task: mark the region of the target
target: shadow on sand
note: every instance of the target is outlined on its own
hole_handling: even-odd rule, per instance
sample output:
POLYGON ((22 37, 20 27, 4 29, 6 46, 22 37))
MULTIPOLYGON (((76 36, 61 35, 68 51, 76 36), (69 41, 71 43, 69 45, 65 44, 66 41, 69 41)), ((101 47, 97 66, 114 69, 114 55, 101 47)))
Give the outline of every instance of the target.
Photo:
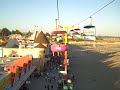
POLYGON ((120 63, 119 59, 120 55, 119 52, 115 51, 110 51, 109 53, 109 47, 108 49, 105 53, 104 50, 105 48, 97 51, 94 49, 98 47, 94 47, 91 45, 75 45, 71 44, 70 46, 69 44, 69 50, 70 68, 70 72, 74 73, 76 76, 76 84, 77 90, 120 90, 120 71, 119 66, 120 68, 120 63))

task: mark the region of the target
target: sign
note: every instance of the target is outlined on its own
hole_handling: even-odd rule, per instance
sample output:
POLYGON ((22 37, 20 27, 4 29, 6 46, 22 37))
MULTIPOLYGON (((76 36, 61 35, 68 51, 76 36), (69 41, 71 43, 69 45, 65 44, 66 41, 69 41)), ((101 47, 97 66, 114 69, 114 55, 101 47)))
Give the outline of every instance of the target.
POLYGON ((61 50, 61 47, 56 47, 57 50, 61 50))

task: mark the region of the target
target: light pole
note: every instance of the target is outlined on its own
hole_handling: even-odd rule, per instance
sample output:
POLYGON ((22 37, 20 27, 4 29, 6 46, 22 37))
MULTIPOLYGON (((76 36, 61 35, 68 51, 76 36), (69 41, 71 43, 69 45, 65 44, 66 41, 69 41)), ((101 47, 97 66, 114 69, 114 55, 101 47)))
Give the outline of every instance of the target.
MULTIPOLYGON (((64 75, 65 80, 67 77, 68 66, 67 68, 68 64, 68 51, 65 51, 64 56, 64 72, 65 70, 64 75)), ((62 26, 64 27, 61 26, 59 27, 65 28, 66 31, 65 36, 65 45, 69 44, 68 43, 68 30, 69 28, 73 28, 75 26, 62 26)))
MULTIPOLYGON (((90 25, 93 26, 92 24, 92 17, 91 16, 89 17, 91 20, 90 21, 90 25)), ((94 26, 95 30, 94 33, 95 39, 96 37, 96 27, 94 26)))
POLYGON ((89 19, 90 17, 90 25, 92 25, 92 17, 90 15, 89 19))
POLYGON ((35 29, 36 29, 35 34, 34 39, 37 37, 38 31, 36 28, 39 28, 37 27, 39 26, 35 26, 35 29))
POLYGON ((61 28, 65 28, 65 29, 67 33, 65 33, 65 44, 69 43, 68 42, 68 30, 69 28, 73 28, 75 26, 64 26, 61 28))
POLYGON ((79 23, 78 25, 78 30, 79 28, 79 23))
POLYGON ((56 27, 56 31, 58 28, 57 20, 59 19, 55 19, 56 27))

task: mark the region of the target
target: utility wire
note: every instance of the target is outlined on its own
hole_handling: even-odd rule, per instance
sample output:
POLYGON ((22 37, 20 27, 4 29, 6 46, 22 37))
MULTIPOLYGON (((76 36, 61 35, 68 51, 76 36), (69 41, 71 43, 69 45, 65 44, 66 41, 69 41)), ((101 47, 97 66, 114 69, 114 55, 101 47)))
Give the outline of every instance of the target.
POLYGON ((73 25, 75 25, 79 24, 91 17, 96 14, 103 9, 115 1, 116 0, 113 0, 111 1, 107 4, 92 14, 88 17, 79 22, 79 23, 73 25))

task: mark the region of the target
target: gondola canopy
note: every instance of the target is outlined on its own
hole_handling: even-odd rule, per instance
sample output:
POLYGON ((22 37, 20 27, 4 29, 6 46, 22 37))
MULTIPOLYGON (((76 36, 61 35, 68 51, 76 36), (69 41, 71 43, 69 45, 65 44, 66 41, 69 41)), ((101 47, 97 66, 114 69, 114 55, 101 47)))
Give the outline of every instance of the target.
POLYGON ((73 29, 76 30, 76 31, 81 29, 78 28, 73 29))
POLYGON ((64 34, 68 32, 65 31, 54 31, 50 34, 64 34))
POLYGON ((83 27, 87 29, 94 28, 96 27, 92 25, 91 25, 88 25, 86 26, 83 27))
POLYGON ((70 32, 74 32, 74 30, 70 30, 70 32))

